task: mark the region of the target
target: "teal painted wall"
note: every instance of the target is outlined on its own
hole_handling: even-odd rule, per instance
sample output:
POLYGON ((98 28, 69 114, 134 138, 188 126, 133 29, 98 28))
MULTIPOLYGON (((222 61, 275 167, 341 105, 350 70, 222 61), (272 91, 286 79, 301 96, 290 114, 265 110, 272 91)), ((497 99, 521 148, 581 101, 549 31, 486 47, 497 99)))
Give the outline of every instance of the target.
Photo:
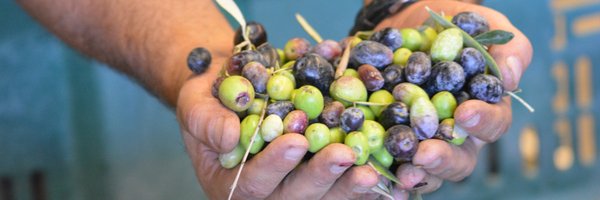
MULTIPOLYGON (((30 180, 33 174, 42 174, 45 194, 52 199, 204 199, 184 149, 175 117, 172 112, 126 77, 73 51, 38 25, 12 1, 0 1, 0 71, 0 195, 4 185, 11 185, 14 199, 34 199, 30 180)), ((523 1, 486 1, 486 5, 505 13, 532 41, 535 51, 532 64, 522 79, 523 97, 536 107, 536 113, 530 114, 520 105, 513 103, 514 122, 510 132, 495 145, 498 153, 496 159, 490 157, 490 145, 481 152, 478 165, 471 177, 459 183, 446 183, 439 192, 425 196, 426 199, 593 199, 600 196, 600 170, 597 153, 593 165, 585 166, 580 163, 580 132, 588 130, 597 135, 599 127, 579 126, 582 116, 597 124, 600 112, 596 103, 599 99, 600 29, 580 35, 574 27, 583 19, 600 13, 600 1, 592 1, 582 6, 564 7, 561 0, 535 0, 523 5, 523 1), (539 170, 537 176, 526 178, 523 173, 522 162, 518 144, 524 127, 533 127, 540 138, 539 170), (554 153, 559 145, 566 142, 559 137, 560 130, 555 127, 560 123, 569 125, 565 134, 570 135, 574 158, 572 166, 565 171, 556 170, 553 159, 554 153), (590 82, 592 105, 581 105, 577 97, 582 87, 578 83, 581 61, 587 59, 591 63, 590 82), (566 110, 557 109, 552 106, 558 95, 567 98, 566 110), (565 95, 560 95, 560 84, 569 89, 565 95), (561 75, 553 74, 557 70, 565 70, 561 75), (558 77, 566 77, 566 82, 560 82, 558 77), (490 173, 493 165, 497 173, 490 173)), ((360 1, 288 1, 263 0, 259 1, 238 1, 248 19, 263 22, 269 33, 269 39, 275 46, 282 47, 286 40, 292 37, 308 37, 296 23, 293 14, 299 11, 325 38, 340 39, 345 36, 360 5, 360 1)), ((597 136, 592 141, 597 144, 599 140, 597 136)))

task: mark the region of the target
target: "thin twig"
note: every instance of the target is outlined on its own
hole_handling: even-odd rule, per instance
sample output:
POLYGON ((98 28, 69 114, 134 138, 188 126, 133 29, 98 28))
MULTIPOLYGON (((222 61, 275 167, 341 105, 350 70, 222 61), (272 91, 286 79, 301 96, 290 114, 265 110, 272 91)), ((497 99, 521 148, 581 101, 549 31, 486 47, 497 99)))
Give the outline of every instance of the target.
POLYGON ((349 61, 350 51, 351 50, 350 48, 351 44, 349 42, 346 47, 339 63, 336 69, 335 75, 335 79, 337 79, 342 76, 347 67, 349 61))
POLYGON ((316 30, 298 13, 295 14, 297 20, 302 27, 317 43, 321 43, 323 40, 316 30))
POLYGON ((509 94, 512 97, 517 100, 524 106, 532 113, 536 110, 524 100, 514 93, 509 91, 505 93, 509 94))
POLYGON ((390 194, 386 192, 379 188, 380 187, 374 186, 376 187, 371 188, 371 191, 375 192, 392 200, 394 200, 393 196, 390 194))
MULTIPOLYGON (((255 140, 256 135, 257 135, 263 120, 266 110, 266 108, 267 104, 265 103, 262 109, 260 118, 256 128, 250 141, 248 148, 247 148, 244 156, 239 169, 232 185, 230 191, 228 198, 228 200, 232 200, 233 194, 237 186, 239 179, 239 178, 247 160, 250 150, 255 140)), ((265 100, 265 102, 268 102, 268 96, 266 96, 264 100, 265 100)))

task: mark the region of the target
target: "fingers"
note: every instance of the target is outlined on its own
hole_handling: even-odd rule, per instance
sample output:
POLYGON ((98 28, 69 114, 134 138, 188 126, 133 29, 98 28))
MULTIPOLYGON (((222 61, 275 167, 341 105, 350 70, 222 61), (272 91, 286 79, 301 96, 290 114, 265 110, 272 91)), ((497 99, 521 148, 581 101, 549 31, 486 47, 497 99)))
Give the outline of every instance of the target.
POLYGON ((177 111, 178 120, 183 131, 188 133, 205 145, 216 152, 221 153, 229 152, 237 145, 239 138, 240 126, 239 128, 240 121, 236 114, 222 106, 217 99, 213 97, 207 92, 198 92, 199 85, 203 85, 207 83, 201 79, 196 77, 191 79, 185 84, 181 90, 178 102, 177 111))
POLYGON ((316 154, 308 162, 301 165, 293 173, 289 175, 279 188, 274 193, 270 198, 277 199, 320 199, 343 173, 347 169, 352 166, 356 159, 351 149, 343 144, 330 144, 316 154))
POLYGON ((455 111, 454 116, 456 124, 458 125, 459 131, 463 130, 475 137, 486 142, 494 142, 507 131, 511 124, 512 120, 512 111, 510 107, 510 101, 509 97, 504 97, 501 102, 495 104, 491 104, 478 100, 469 100, 459 105, 455 111))
MULTIPOLYGON (((285 177, 291 171, 298 165, 307 151, 308 147, 308 142, 302 135, 289 133, 281 136, 272 142, 263 150, 249 161, 245 166, 240 177, 236 191, 235 197, 241 199, 247 199, 252 198, 263 199, 268 197, 285 177)), ((233 176, 237 172, 237 168, 231 171, 233 176)))
MULTIPOLYGON (((481 147, 478 143, 471 139, 466 140, 465 143, 459 146, 454 145, 442 140, 432 139, 428 139, 419 143, 419 146, 417 151, 413 158, 412 165, 422 166, 422 169, 428 173, 443 179, 447 179, 453 181, 458 181, 471 174, 475 166, 477 155, 481 147)), ((410 183, 414 186, 414 182, 410 182, 410 183)))
POLYGON ((367 194, 369 196, 371 188, 375 186, 378 182, 378 175, 369 165, 363 165, 350 168, 331 188, 330 192, 327 193, 322 199, 363 199, 367 194))
POLYGON ((422 194, 432 192, 438 189, 442 184, 443 180, 436 176, 427 173, 423 167, 417 167, 412 164, 402 164, 398 169, 396 174, 402 184, 396 184, 395 187, 396 190, 404 191, 403 194, 407 191, 416 191, 422 194))

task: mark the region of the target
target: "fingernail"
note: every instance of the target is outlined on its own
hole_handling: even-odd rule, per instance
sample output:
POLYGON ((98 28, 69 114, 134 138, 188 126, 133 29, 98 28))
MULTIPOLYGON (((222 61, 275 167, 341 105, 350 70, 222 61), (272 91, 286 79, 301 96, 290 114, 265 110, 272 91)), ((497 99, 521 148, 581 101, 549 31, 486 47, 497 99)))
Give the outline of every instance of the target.
POLYGON ((440 158, 438 158, 429 164, 424 166, 424 168, 428 169, 432 169, 436 168, 441 165, 442 161, 442 159, 440 158))
POLYGON ((467 119, 462 122, 464 123, 461 123, 463 127, 468 128, 476 126, 479 122, 480 118, 480 115, 478 113, 474 113, 467 119))
POLYGON ((511 79, 513 82, 513 84, 516 88, 522 74, 522 64, 519 58, 515 56, 509 56, 506 61, 507 64, 511 72, 511 79))
POLYGON ((345 171, 348 167, 352 166, 353 163, 343 163, 339 164, 335 164, 330 167, 330 172, 334 174, 339 174, 345 171))
POLYGON ((304 149, 298 148, 291 148, 285 152, 284 157, 285 159, 295 161, 300 159, 304 156, 305 152, 304 149))

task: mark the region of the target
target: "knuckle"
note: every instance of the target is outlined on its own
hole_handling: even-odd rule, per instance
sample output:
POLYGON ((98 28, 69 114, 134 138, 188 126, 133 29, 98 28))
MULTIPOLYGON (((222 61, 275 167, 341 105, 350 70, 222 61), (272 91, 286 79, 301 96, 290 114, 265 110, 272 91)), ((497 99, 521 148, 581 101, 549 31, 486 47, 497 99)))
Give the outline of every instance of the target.
POLYGON ((243 184, 239 184, 238 187, 238 191, 239 196, 241 196, 247 199, 263 199, 267 198, 270 194, 269 192, 263 189, 263 185, 258 179, 254 178, 249 178, 245 180, 243 184))

